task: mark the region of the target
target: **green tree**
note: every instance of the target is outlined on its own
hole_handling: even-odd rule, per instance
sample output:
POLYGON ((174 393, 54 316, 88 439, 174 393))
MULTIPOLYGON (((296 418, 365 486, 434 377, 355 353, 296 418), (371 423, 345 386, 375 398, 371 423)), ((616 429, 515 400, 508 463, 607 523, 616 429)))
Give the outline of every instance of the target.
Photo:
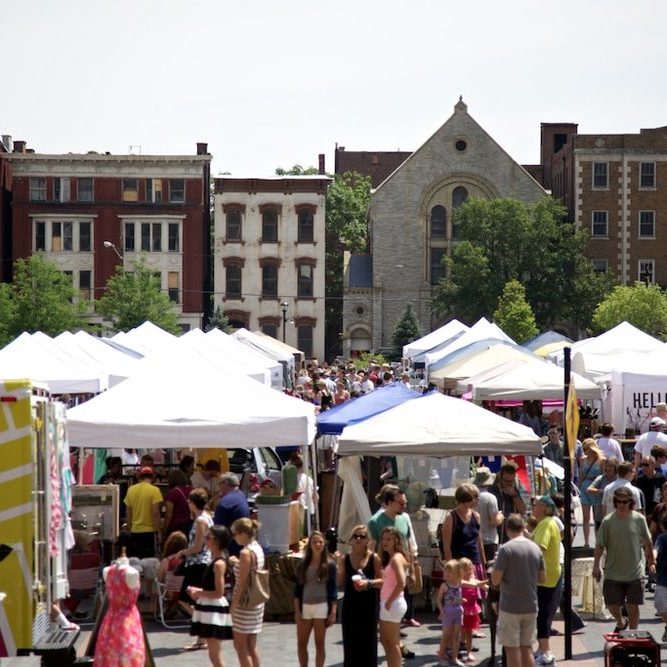
POLYGON ((369 352, 365 352, 350 360, 356 371, 367 370, 373 365, 380 365, 387 363, 388 359, 382 354, 369 352))
POLYGON ((5 283, 0 283, 0 348, 4 346, 12 340, 14 316, 14 304, 12 298, 12 291, 10 285, 5 283))
POLYGON ((125 272, 120 266, 107 283, 105 293, 97 303, 97 311, 112 321, 115 331, 127 331, 148 321, 174 334, 180 333, 177 314, 169 297, 161 291, 160 278, 149 269, 142 258, 135 263, 133 272, 125 272))
POLYGON ((421 337, 421 334, 417 318, 411 303, 408 303, 405 311, 403 315, 396 325, 392 335, 392 356, 393 360, 397 361, 401 359, 403 355, 403 347, 421 337))
POLYGON ((532 309, 526 300, 525 289, 518 280, 512 279, 506 283, 502 294, 498 302, 498 306, 493 316, 494 322, 514 340, 518 343, 522 343, 537 335, 538 331, 532 309))
POLYGON ((370 201, 371 179, 355 172, 346 172, 334 176, 326 194, 326 209, 325 298, 326 342, 327 358, 331 358, 340 352, 340 335, 342 331, 343 315, 343 251, 347 250, 353 253, 360 253, 366 250, 368 245, 368 229, 367 218, 370 201))
POLYGON ((317 175, 319 172, 318 168, 312 166, 305 168, 298 164, 294 164, 290 169, 286 169, 279 167, 275 169, 275 174, 280 176, 299 175, 317 175))
POLYGON ((604 295, 608 289, 608 279, 596 276, 591 290, 592 266, 583 255, 587 235, 565 221, 565 209, 550 197, 544 197, 532 206, 513 199, 471 199, 455 211, 454 217, 459 241, 454 248, 451 257, 445 260, 445 276, 434 292, 434 311, 438 314, 451 315, 470 322, 482 315, 488 316, 493 312, 507 282, 514 278, 525 286, 526 298, 532 309, 539 327, 545 329, 567 320, 573 320, 581 329, 589 325, 593 305, 588 301, 588 314, 578 306, 583 298, 590 298, 593 294, 604 295))
POLYGON ((647 285, 642 282, 638 282, 633 286, 616 285, 612 290, 595 309, 592 322, 594 333, 600 333, 610 329, 624 321, 626 321, 649 334, 664 339, 667 335, 667 294, 657 285, 653 284, 647 285))
MULTIPOLYGON (((41 254, 34 254, 28 258, 16 260, 14 268, 14 279, 11 289, 11 296, 13 316, 9 329, 12 339, 24 331, 31 332, 41 331, 51 337, 75 328, 79 325, 78 309, 74 302, 76 293, 71 280, 54 264, 45 260, 41 254)), ((8 299, 5 292, 4 300, 8 299)))
POLYGON ((206 327, 205 326, 205 331, 210 331, 216 328, 226 333, 230 331, 229 321, 227 317, 219 305, 215 310, 206 327))

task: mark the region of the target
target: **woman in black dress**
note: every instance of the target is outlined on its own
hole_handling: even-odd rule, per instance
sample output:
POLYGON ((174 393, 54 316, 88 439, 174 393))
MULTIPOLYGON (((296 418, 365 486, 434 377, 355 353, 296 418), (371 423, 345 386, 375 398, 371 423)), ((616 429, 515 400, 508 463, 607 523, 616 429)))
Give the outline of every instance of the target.
POLYGON ((378 592, 383 582, 383 573, 381 561, 377 554, 368 548, 368 531, 366 525, 357 525, 352 531, 350 541, 352 547, 349 554, 341 556, 338 563, 338 586, 344 589, 344 598, 342 608, 342 626, 344 657, 344 667, 372 666, 377 664, 377 632, 379 605, 378 600, 378 592))
POLYGON ((194 601, 194 606, 190 634, 196 637, 205 639, 208 650, 209 658, 213 667, 223 667, 222 640, 232 638, 232 623, 229 611, 229 603, 225 595, 225 582, 228 565, 228 556, 227 549, 231 538, 228 529, 222 526, 211 526, 208 531, 206 538, 212 555, 212 562, 207 566, 203 576, 203 584, 201 588, 192 586, 188 588, 187 592, 194 601))

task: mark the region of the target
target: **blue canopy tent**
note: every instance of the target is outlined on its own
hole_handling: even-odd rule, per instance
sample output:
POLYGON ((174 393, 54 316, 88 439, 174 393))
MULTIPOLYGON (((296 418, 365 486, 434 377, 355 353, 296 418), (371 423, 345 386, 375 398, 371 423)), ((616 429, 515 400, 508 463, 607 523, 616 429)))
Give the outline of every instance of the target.
POLYGON ((358 398, 347 401, 322 413, 317 416, 317 426, 319 435, 340 435, 347 425, 359 422, 410 400, 422 397, 423 395, 411 389, 406 388, 402 383, 395 383, 375 390, 358 398))

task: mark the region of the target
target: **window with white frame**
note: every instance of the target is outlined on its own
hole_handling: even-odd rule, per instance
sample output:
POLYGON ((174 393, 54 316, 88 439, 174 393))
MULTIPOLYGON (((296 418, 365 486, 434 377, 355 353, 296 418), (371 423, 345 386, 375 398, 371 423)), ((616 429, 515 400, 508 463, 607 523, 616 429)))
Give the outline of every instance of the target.
POLYGON ((70 177, 63 177, 61 178, 54 178, 54 201, 59 202, 70 202, 70 177))
POLYGON ((593 238, 604 238, 608 237, 608 211, 592 211, 591 236, 593 238))
POLYGON ((655 280, 655 259, 640 259, 638 262, 638 280, 647 284, 653 283, 655 280))
POLYGON ((29 197, 31 202, 42 201, 46 201, 46 177, 30 177, 29 186, 29 197))
POLYGON ((639 238, 655 238, 655 211, 639 211, 639 238))
POLYGON ((242 209, 234 207, 234 208, 225 209, 225 242, 242 242, 242 209))
POLYGON ((154 178, 146 179, 146 201, 153 203, 162 203, 163 199, 162 192, 162 179, 154 178))
POLYGON ((225 298, 230 299, 241 299, 242 295, 242 275, 243 269, 241 263, 230 263, 225 266, 225 298))
POLYGON ((33 230, 33 252, 90 252, 92 247, 92 221, 64 220, 45 220, 39 219, 34 221, 33 230))
POLYGON ((314 268, 312 264, 313 263, 301 262, 297 264, 297 298, 313 298, 313 282, 314 268))
POLYGON ((609 187, 608 172, 608 162, 593 162, 593 172, 592 170, 593 178, 592 185, 593 189, 606 189, 609 187))
POLYGON ((179 288, 180 277, 178 272, 173 271, 169 271, 167 274, 167 285, 168 295, 170 300, 175 303, 180 303, 179 288))
POLYGON ((143 220, 141 221, 125 221, 123 228, 124 237, 123 245, 126 252, 166 252, 175 253, 180 252, 181 240, 181 223, 165 221, 154 222, 143 220))
POLYGON ((185 203, 185 179, 179 178, 181 179, 170 179, 169 184, 170 203, 185 203))
POLYGON ((654 189, 656 183, 655 162, 640 162, 639 188, 643 189, 654 189))
POLYGON ((593 269, 596 273, 606 273, 608 270, 608 259, 592 259, 591 262, 593 269))
POLYGON ((93 202, 93 179, 88 177, 77 178, 77 197, 79 202, 93 202))

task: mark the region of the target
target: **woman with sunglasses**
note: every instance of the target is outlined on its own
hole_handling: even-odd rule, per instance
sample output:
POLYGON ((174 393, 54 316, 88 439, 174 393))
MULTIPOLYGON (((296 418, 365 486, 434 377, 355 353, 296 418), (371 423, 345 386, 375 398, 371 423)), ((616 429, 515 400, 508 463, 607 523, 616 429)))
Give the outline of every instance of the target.
POLYGON ((300 667, 308 667, 308 645, 311 632, 314 630, 316 654, 315 663, 316 667, 324 667, 325 657, 325 637, 327 628, 335 623, 337 604, 336 564, 329 559, 328 551, 324 535, 319 531, 313 531, 308 540, 303 559, 297 570, 294 597, 294 607, 297 630, 297 648, 300 667))
POLYGON ((222 640, 232 638, 232 623, 229 611, 229 604, 225 594, 225 578, 228 568, 228 548, 231 538, 229 531, 226 527, 213 525, 208 531, 206 538, 212 557, 212 561, 207 567, 203 576, 203 583, 201 588, 192 586, 188 588, 188 594, 194 601, 194 606, 190 634, 200 638, 205 638, 208 650, 209 658, 213 667, 224 667, 222 652, 222 640))
POLYGON ((354 667, 361 665, 376 666, 377 660, 378 590, 382 587, 383 579, 382 564, 378 555, 369 548, 369 537, 366 525, 358 525, 353 528, 350 539, 351 549, 350 553, 340 556, 338 564, 338 587, 344 589, 344 596, 342 608, 342 627, 344 658, 344 667, 354 667))

